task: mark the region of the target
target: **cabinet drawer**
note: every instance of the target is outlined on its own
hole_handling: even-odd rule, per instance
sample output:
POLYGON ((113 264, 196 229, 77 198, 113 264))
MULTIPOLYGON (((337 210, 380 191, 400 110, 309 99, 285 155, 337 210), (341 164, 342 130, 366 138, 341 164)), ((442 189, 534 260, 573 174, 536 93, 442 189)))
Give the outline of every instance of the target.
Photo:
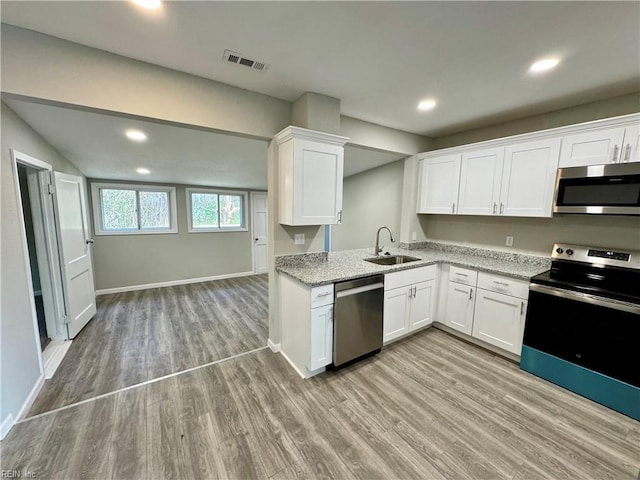
POLYGON ((512 296, 526 300, 528 298, 529 282, 524 280, 520 280, 508 277, 481 272, 478 276, 478 288, 496 292, 512 296))
POLYGON ((437 265, 431 265, 429 266, 421 267, 390 273, 385 275, 384 282, 385 286, 384 287, 385 291, 421 282, 435 279, 436 277, 437 265))
POLYGON ((334 285, 332 284, 311 288, 311 308, 332 304, 334 303, 334 285))
POLYGON ((451 265, 449 280, 457 283, 461 283, 467 285, 475 286, 477 281, 478 276, 478 272, 468 269, 452 266, 451 265))

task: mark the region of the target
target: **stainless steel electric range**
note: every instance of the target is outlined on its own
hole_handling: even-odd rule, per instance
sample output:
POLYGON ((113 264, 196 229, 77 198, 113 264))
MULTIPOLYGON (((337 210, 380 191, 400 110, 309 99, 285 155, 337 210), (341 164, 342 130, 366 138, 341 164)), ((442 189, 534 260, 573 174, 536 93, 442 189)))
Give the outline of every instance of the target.
POLYGON ((552 266, 550 270, 531 279, 520 367, 525 370, 640 421, 640 252, 561 244, 555 244, 552 256, 552 266))

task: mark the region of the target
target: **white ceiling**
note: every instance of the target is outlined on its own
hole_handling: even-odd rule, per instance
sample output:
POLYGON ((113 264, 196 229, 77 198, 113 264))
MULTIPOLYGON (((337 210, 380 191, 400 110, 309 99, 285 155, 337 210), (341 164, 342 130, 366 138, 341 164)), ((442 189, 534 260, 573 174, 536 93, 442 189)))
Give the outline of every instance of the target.
POLYGON ((342 114, 382 125, 430 136, 434 136, 640 90, 640 2, 209 2, 165 2, 160 14, 148 14, 129 2, 59 1, 31 2, 2 1, 2 21, 108 51, 292 101, 307 90, 340 98, 342 114), (225 48, 271 64, 265 74, 221 62, 225 48), (562 57, 562 64, 553 72, 535 77, 526 72, 532 60, 551 55, 562 57), (428 114, 415 111, 418 100, 430 96, 438 98, 439 106, 428 114))
MULTIPOLYGON (((253 139, 169 125, 22 101, 4 99, 6 104, 88 177, 97 179, 130 180, 263 190, 267 190, 267 142, 253 139), (133 142, 123 135, 126 129, 139 129, 147 134, 147 140, 141 143, 133 142), (137 174, 135 170, 140 167, 148 168, 152 173, 146 175, 137 174)), ((374 151, 353 146, 345 146, 344 177, 349 176, 403 158, 401 154, 374 151)))
POLYGON ((266 190, 267 186, 267 142, 258 140, 175 126, 14 100, 5 100, 9 107, 88 177, 97 179, 130 180, 266 190), (143 142, 134 142, 125 137, 124 131, 131 128, 141 130, 147 134, 147 140, 143 142), (146 167, 152 172, 147 175, 139 175, 134 171, 140 167, 146 167))

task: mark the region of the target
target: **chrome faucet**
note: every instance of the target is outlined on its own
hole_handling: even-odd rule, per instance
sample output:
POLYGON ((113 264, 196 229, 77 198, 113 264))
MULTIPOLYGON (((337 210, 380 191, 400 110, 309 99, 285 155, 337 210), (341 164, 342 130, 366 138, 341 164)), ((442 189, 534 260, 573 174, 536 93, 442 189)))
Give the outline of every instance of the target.
POLYGON ((390 236, 390 239, 392 243, 396 241, 395 240, 392 232, 389 227, 385 226, 381 226, 377 231, 376 236, 375 255, 378 256, 382 250, 384 248, 379 246, 379 237, 381 230, 385 229, 389 232, 390 236))

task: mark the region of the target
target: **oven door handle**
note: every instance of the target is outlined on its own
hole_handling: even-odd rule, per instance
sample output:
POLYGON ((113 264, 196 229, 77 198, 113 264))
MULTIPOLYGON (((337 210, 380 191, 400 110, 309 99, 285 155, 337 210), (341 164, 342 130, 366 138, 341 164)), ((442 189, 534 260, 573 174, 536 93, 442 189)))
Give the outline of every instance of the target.
POLYGON ((532 291, 544 294, 548 294, 563 298, 613 309, 616 310, 628 312, 635 314, 640 314, 640 305, 625 302, 621 301, 579 292, 575 292, 571 291, 532 283, 529 288, 532 291))

